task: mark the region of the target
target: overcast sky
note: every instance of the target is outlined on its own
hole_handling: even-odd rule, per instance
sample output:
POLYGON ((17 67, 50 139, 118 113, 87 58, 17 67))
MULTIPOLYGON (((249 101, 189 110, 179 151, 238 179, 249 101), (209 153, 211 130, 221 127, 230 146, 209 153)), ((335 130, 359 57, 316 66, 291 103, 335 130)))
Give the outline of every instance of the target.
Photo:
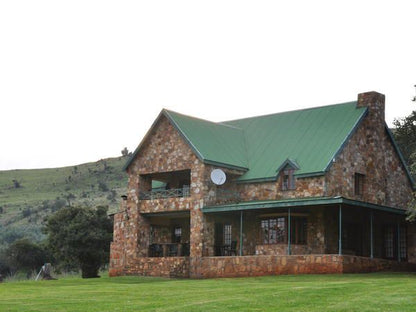
POLYGON ((410 99, 416 95, 416 1, 225 1, 152 1, 58 1, 36 1, 2 0, 0 4, 0 170, 23 168, 40 168, 73 165, 121 155, 123 147, 134 150, 162 108, 214 121, 219 121, 356 100, 357 93, 374 90, 386 94, 386 119, 390 126, 394 118, 407 116, 416 106, 410 99))

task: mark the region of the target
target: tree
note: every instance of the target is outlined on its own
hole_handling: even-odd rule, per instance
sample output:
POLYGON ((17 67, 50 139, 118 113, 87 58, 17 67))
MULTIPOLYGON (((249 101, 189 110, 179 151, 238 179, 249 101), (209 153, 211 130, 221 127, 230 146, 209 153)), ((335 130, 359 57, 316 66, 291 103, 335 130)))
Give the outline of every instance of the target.
POLYGON ((399 119, 395 119, 393 123, 395 127, 394 131, 394 135, 396 140, 405 159, 410 169, 416 162, 416 111, 413 111, 409 116, 399 119))
POLYGON ((75 195, 71 193, 67 193, 65 196, 66 200, 67 200, 68 206, 71 206, 71 201, 77 198, 76 197, 75 195))
POLYGON ((104 181, 99 181, 98 184, 99 191, 100 189, 102 192, 106 192, 110 190, 109 189, 107 185, 104 181))
POLYGON ((26 239, 21 239, 14 242, 7 248, 5 253, 7 261, 10 267, 14 271, 24 271, 28 274, 39 269, 48 259, 49 261, 46 251, 40 246, 32 242, 25 238, 26 239))
MULTIPOLYGON (((416 175, 416 111, 413 111, 410 115, 404 118, 394 120, 394 124, 396 128, 394 130, 394 134, 395 138, 404 157, 407 163, 410 170, 411 174, 415 179, 416 175)), ((408 206, 408 212, 407 219, 410 221, 416 221, 416 193, 414 192, 411 200, 408 206)))
POLYGON ((20 188, 21 186, 21 184, 18 180, 14 179, 12 180, 14 188, 20 188))
POLYGON ((128 151, 127 147, 123 147, 125 148, 121 151, 122 156, 125 157, 129 155, 129 151, 128 151))
POLYGON ((58 211, 47 220, 44 230, 48 237, 48 245, 51 251, 62 267, 69 265, 75 265, 81 269, 83 278, 99 277, 98 272, 101 267, 108 262, 109 254, 109 246, 112 239, 112 222, 107 213, 108 208, 100 206, 95 209, 88 207, 66 207, 58 211))

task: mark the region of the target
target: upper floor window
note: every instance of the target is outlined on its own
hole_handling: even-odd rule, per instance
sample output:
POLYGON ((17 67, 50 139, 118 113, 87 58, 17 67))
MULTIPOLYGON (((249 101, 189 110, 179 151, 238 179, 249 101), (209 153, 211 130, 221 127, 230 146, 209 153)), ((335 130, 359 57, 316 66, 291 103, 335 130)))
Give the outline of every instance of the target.
POLYGON ((364 189, 365 175, 359 173, 355 173, 354 176, 354 194, 360 196, 362 196, 364 192, 364 189))
POLYGON ((284 162, 283 162, 277 170, 278 174, 280 178, 281 189, 284 191, 289 190, 293 190, 297 187, 295 187, 295 182, 294 171, 300 169, 300 168, 296 162, 295 160, 287 158, 284 162))
POLYGON ((294 169, 290 168, 287 168, 283 170, 281 176, 282 174, 282 190, 291 190, 295 189, 295 188, 294 169))

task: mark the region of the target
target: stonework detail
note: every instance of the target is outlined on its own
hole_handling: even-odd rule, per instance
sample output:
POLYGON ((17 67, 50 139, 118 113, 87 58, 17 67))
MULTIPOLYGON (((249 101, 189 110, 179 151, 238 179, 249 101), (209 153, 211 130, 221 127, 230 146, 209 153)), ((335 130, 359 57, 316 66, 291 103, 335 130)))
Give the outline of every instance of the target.
POLYGON ((326 176, 325 182, 326 186, 325 196, 340 196, 372 203, 405 209, 410 199, 411 193, 409 192, 411 185, 404 168, 387 132, 384 117, 384 96, 376 93, 370 93, 359 96, 358 106, 369 106, 368 113, 356 131, 352 136, 338 157, 335 158, 332 166, 326 176), (364 187, 362 196, 354 193, 354 176, 355 172, 364 175, 364 187))

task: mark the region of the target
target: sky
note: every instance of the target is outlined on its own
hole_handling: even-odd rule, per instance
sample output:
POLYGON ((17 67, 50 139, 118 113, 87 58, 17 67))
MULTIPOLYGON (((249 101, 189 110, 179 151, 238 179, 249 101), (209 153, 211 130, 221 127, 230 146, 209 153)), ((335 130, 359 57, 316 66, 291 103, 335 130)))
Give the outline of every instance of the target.
POLYGON ((163 108, 213 121, 221 121, 352 101, 362 92, 375 91, 386 94, 386 121, 390 127, 394 119, 408 116, 416 106, 411 100, 416 94, 416 1, 391 1, 302 1, 243 1, 197 1, 119 1, 61 0, 45 1, 1 0, 0 9, 0 170, 61 167, 96 161, 103 158, 120 156, 124 146, 133 152, 163 108))

